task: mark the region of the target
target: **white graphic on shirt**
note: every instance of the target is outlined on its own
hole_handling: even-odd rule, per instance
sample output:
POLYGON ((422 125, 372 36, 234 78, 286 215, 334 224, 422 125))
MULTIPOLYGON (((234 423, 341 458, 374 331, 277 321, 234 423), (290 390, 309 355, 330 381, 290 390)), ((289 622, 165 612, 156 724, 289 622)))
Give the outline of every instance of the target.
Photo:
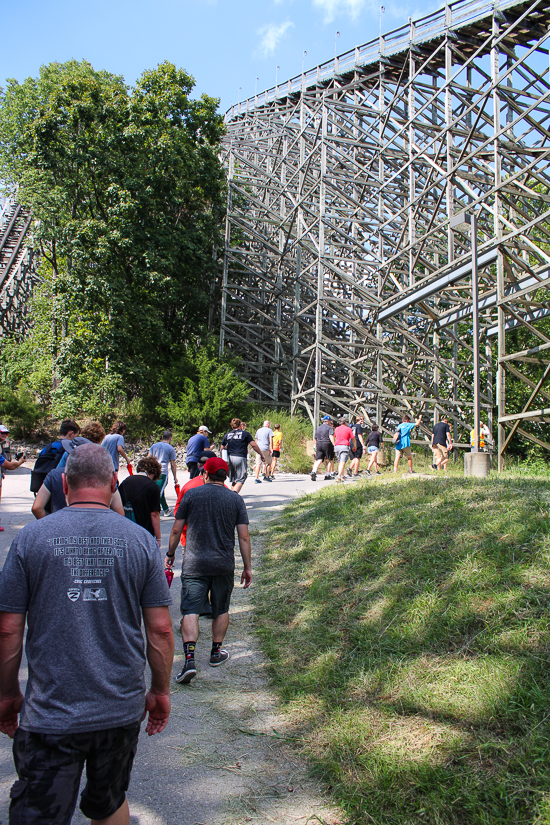
POLYGON ((81 592, 79 588, 70 588, 67 592, 67 596, 72 602, 76 602, 79 598, 81 594, 81 592))
MULTIPOLYGON (((103 578, 107 576, 114 567, 116 558, 123 558, 126 554, 127 540, 108 536, 80 536, 63 536, 48 539, 48 543, 53 549, 54 556, 62 558, 63 567, 67 569, 74 583, 82 583, 85 576, 84 584, 103 584, 103 578)), ((99 588, 91 588, 84 591, 84 601, 94 600, 103 601, 107 600, 106 590, 99 588), (91 595, 87 598, 86 593, 92 594, 96 592, 100 595, 91 595)), ((76 601, 80 595, 80 588, 71 588, 67 595, 72 601, 76 601), (79 595, 70 595, 76 591, 79 595)))

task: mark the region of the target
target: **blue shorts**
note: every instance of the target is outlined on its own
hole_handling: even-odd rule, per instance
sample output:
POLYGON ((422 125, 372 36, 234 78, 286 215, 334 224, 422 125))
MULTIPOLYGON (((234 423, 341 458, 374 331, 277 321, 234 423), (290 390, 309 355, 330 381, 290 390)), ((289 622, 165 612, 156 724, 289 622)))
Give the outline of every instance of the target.
POLYGON ((369 446, 368 448, 368 452, 370 453, 374 453, 379 452, 379 448, 374 446, 369 446))

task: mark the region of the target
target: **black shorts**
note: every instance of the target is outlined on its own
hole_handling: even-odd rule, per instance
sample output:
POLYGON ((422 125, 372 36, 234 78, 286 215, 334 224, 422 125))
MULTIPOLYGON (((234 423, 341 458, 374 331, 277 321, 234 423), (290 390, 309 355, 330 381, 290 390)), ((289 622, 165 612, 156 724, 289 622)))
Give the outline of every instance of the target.
POLYGON ((363 456, 363 449, 362 445, 359 444, 356 450, 351 450, 351 454, 354 459, 356 458, 360 458, 359 459, 363 456))
POLYGON ((316 460, 323 460, 332 461, 334 458, 334 447, 331 442, 327 443, 317 443, 315 457, 316 460))
POLYGON ((280 457, 280 451, 278 450, 273 450, 272 453, 272 457, 276 458, 280 457))
POLYGON ((228 574, 205 576, 192 576, 182 575, 181 580, 182 587, 180 608, 182 616, 191 614, 196 615, 201 615, 206 598, 210 597, 211 613, 214 620, 229 611, 230 600, 234 585, 234 573, 228 574))
POLYGON ((11 789, 10 822, 28 825, 69 825, 76 807, 81 775, 85 764, 87 782, 81 796, 80 807, 85 817, 98 820, 105 819, 115 813, 125 800, 138 741, 140 722, 135 722, 125 726, 98 731, 68 734, 40 734, 17 729, 14 737, 13 756, 18 778, 11 789))

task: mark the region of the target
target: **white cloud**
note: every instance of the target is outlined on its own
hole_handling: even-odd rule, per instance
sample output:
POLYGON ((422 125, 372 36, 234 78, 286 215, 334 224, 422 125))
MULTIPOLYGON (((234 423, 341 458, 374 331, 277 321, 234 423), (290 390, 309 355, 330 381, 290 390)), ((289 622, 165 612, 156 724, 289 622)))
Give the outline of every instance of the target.
POLYGON ((288 20, 280 24, 271 23, 260 28, 257 32, 261 38, 258 48, 258 52, 264 57, 273 55, 277 46, 289 29, 294 28, 294 23, 288 20))
POLYGON ((321 9, 324 13, 325 22, 332 22, 338 13, 348 13, 353 20, 357 18, 365 5, 371 6, 373 4, 367 0, 313 0, 313 6, 321 9))

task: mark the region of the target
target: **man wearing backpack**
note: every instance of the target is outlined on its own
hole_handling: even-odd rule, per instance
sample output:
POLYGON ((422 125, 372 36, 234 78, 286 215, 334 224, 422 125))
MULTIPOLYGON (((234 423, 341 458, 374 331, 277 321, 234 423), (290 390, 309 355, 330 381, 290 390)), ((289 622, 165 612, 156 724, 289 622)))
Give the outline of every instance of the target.
POLYGON ((40 489, 46 477, 50 471, 56 468, 65 452, 65 450, 61 442, 62 439, 71 441, 80 431, 80 427, 74 420, 68 419, 64 419, 61 423, 59 429, 59 440, 53 442, 46 446, 40 453, 36 461, 31 474, 30 491, 36 494, 40 489))

